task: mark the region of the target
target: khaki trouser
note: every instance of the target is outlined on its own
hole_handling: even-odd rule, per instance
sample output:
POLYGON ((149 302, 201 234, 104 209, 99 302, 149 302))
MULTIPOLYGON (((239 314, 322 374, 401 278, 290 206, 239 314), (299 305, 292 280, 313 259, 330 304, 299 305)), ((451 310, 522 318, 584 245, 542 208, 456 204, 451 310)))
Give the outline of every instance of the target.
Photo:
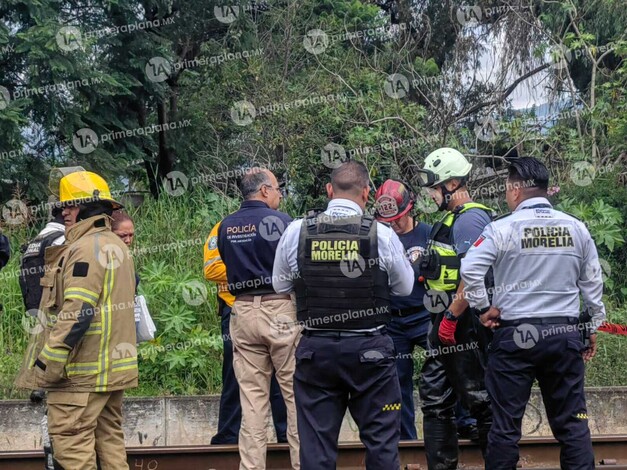
POLYGON ((254 301, 250 302, 236 300, 233 307, 230 322, 230 332, 233 344, 234 357, 233 361, 234 371, 240 387, 240 398, 242 410, 242 420, 239 436, 240 470, 262 470, 266 469, 267 425, 270 406, 269 402, 271 377, 274 368, 287 409, 287 437, 290 449, 292 468, 298 470, 300 466, 299 455, 299 440, 297 432, 296 413, 293 388, 293 376, 295 368, 295 351, 300 335, 300 328, 296 322, 296 311, 294 303, 289 299, 266 300, 262 302, 260 296, 255 296, 254 301))
POLYGON ((97 454, 101 470, 128 470, 122 422, 122 409, 123 390, 112 392, 61 392, 49 391, 47 399, 48 413, 48 425, 54 460, 65 470, 97 470, 96 456, 97 454))

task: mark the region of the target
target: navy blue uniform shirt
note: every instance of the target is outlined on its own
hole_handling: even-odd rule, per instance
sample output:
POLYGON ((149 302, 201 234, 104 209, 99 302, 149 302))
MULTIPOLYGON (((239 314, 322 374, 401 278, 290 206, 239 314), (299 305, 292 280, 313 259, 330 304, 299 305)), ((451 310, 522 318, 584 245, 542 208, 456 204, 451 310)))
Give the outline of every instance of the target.
MULTIPOLYGON (((418 257, 422 257, 426 250, 428 240, 432 227, 425 223, 420 222, 410 231, 404 234, 398 236, 405 249, 411 263, 418 257)), ((409 296, 400 297, 396 296, 391 296, 391 307, 394 311, 403 309, 423 306, 423 298, 426 292, 424 284, 419 282, 415 276, 413 290, 409 296)))
POLYGON ((217 242, 220 255, 226 267, 229 290, 233 295, 275 293, 272 284, 272 273, 276 249, 282 234, 292 219, 289 215, 272 209, 264 201, 250 200, 242 203, 239 210, 223 219, 219 229, 217 242))

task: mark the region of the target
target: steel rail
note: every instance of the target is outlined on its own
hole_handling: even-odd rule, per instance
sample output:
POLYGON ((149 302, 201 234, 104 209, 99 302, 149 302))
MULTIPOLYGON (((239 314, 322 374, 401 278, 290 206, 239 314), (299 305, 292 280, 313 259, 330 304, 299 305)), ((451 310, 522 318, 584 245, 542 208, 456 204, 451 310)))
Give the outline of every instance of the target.
MULTIPOLYGON (((220 445, 216 446, 191 446, 133 447, 127 448, 128 459, 130 470, 238 470, 239 464, 238 447, 233 445, 220 445)), ((526 438, 520 441, 520 460, 521 468, 546 469, 559 468, 559 445, 553 438, 526 438)), ((605 435, 592 437, 597 467, 615 470, 627 470, 627 435, 605 435)), ((14 451, 12 452, 0 452, 0 470, 41 470, 43 466, 43 451, 14 451)), ((343 470, 361 470, 365 468, 365 453, 362 443, 348 443, 344 442, 339 445, 337 468, 343 470)), ((426 469, 424 449, 424 440, 400 442, 401 468, 409 470, 426 469)), ((267 466, 268 470, 290 470, 289 457, 289 447, 285 444, 268 444, 267 466)), ((460 462, 465 469, 482 468, 483 461, 478 446, 470 441, 461 440, 459 444, 460 452, 460 462)))

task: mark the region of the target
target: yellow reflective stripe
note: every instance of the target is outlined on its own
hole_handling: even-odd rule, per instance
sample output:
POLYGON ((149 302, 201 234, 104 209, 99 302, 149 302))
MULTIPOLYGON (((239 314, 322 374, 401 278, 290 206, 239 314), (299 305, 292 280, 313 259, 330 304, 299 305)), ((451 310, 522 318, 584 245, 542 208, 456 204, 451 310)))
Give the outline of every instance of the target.
POLYGON ((97 363, 73 363, 66 366, 66 372, 68 376, 79 375, 94 375, 98 374, 98 367, 97 363))
POLYGON ((432 241, 431 244, 436 247, 446 250, 451 251, 454 253, 456 253, 454 249, 453 245, 435 241, 432 241))
POLYGON ((85 334, 86 335, 93 335, 100 334, 102 331, 102 326, 101 322, 92 322, 89 327, 85 334))
POLYGON ((31 369, 34 367, 34 363, 36 359, 36 355, 35 354, 36 350, 37 342, 36 340, 33 340, 29 346, 28 352, 27 355, 27 369, 31 369))
POLYGON ((122 364, 135 362, 136 364, 137 360, 137 357, 135 356, 131 357, 121 359, 113 360, 112 363, 114 367, 118 364, 122 364))
POLYGON ((93 370, 84 370, 86 371, 80 370, 76 370, 66 371, 68 377, 72 376, 81 375, 94 375, 98 374, 98 373, 97 369, 93 370))
POLYGON ((137 357, 129 357, 131 358, 126 358, 113 361, 112 370, 116 372, 118 371, 136 369, 137 367, 137 357))
POLYGON ((109 251, 108 256, 108 261, 103 286, 103 294, 102 325, 102 331, 98 356, 99 358, 99 374, 96 380, 96 391, 106 391, 108 382, 109 350, 110 337, 111 333, 111 313, 112 309, 111 294, 114 278, 114 273, 112 255, 109 251))
POLYGON ((98 303, 99 295, 95 292, 91 290, 80 287, 69 287, 63 291, 63 296, 67 299, 79 299, 84 300, 88 303, 95 307, 98 303))
POLYGON ((68 376, 79 375, 94 375, 98 374, 98 362, 86 362, 84 363, 71 363, 66 366, 66 372, 68 376))
POLYGON ((71 294, 66 293, 64 296, 64 299, 75 299, 80 300, 91 305, 92 307, 96 307, 97 303, 98 302, 93 300, 93 299, 82 294, 76 293, 69 293, 71 294))
POLYGON ((46 344, 42 350, 41 353, 42 356, 49 360, 57 362, 65 363, 69 354, 69 350, 54 348, 50 347, 46 344))
POLYGON ((64 294, 71 293, 81 293, 88 297, 90 297, 95 301, 97 301, 99 297, 98 293, 95 292, 84 288, 78 287, 70 287, 66 289, 65 288, 64 294))
POLYGON ((113 372, 118 372, 127 370, 131 370, 136 369, 138 368, 137 364, 133 364, 135 365, 131 365, 120 367, 114 367, 112 371, 113 372))
POLYGON ((96 367, 98 366, 98 362, 96 361, 92 361, 94 362, 84 362, 68 363, 66 367, 72 368, 82 366, 96 367))

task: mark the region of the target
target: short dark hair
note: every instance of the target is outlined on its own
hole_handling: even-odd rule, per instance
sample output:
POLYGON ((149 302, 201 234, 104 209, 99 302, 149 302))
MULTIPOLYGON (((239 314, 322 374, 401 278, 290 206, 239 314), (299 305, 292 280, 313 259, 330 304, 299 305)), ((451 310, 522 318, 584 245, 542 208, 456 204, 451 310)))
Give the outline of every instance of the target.
POLYGON ((54 222, 62 224, 64 223, 64 218, 62 214, 63 209, 61 207, 57 206, 53 206, 51 210, 52 222, 54 222))
POLYGON ((549 172, 545 165, 537 159, 532 157, 520 157, 511 161, 508 170, 508 180, 523 183, 523 188, 537 188, 544 191, 548 190, 549 176, 549 172))
POLYGON ((248 170, 241 180, 239 187, 243 197, 245 200, 250 198, 265 184, 270 185, 271 183, 266 170, 262 168, 254 167, 248 170))
POLYGON ((341 193, 357 194, 363 190, 363 188, 368 187, 370 182, 369 173, 365 165, 361 162, 349 160, 333 170, 331 174, 331 183, 334 191, 341 193))

